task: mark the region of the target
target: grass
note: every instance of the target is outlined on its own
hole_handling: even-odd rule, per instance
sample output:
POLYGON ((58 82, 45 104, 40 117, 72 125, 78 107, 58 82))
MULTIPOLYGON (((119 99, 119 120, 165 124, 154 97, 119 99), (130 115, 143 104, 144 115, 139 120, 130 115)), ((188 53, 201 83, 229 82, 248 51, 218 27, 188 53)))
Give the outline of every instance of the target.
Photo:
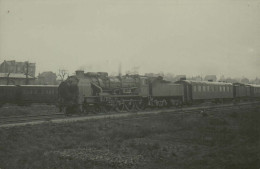
POLYGON ((34 104, 21 106, 10 104, 6 104, 0 108, 0 117, 20 116, 25 115, 29 115, 46 114, 51 114, 59 112, 58 108, 54 105, 40 104, 34 104))
POLYGON ((260 107, 236 111, 220 111, 204 112, 204 114, 185 114, 177 116, 165 113, 160 116, 151 115, 150 118, 126 120, 124 118, 120 119, 107 119, 72 123, 56 124, 48 123, 40 125, 0 129, 0 168, 5 169, 13 169, 30 168, 45 169, 94 168, 98 169, 131 168, 139 168, 156 169, 160 168, 171 169, 176 168, 199 169, 230 169, 259 168, 260 148, 259 142, 260 126, 260 107))

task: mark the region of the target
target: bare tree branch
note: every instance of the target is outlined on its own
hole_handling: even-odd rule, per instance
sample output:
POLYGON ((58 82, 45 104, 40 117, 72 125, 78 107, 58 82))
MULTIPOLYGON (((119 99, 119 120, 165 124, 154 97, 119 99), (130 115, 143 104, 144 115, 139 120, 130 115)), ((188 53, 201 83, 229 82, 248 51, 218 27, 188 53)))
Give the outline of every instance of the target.
POLYGON ((65 79, 68 75, 68 71, 63 69, 59 69, 58 77, 59 77, 61 81, 64 81, 65 79))

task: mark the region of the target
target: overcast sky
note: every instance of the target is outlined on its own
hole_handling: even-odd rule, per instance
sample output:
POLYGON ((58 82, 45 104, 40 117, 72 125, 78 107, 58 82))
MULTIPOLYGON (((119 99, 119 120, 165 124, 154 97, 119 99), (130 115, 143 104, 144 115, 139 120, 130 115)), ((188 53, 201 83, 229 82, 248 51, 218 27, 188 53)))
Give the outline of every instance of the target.
POLYGON ((77 69, 84 69, 88 71, 97 71, 118 72, 120 61, 122 65, 122 73, 135 67, 139 67, 139 73, 151 72, 155 73, 162 72, 170 72, 175 74, 198 75, 214 74, 235 77, 240 77, 244 76, 250 78, 260 77, 260 0, 0 0, 0 63, 4 60, 30 61, 36 63, 38 73, 50 70, 56 72, 63 67, 72 73, 77 69))

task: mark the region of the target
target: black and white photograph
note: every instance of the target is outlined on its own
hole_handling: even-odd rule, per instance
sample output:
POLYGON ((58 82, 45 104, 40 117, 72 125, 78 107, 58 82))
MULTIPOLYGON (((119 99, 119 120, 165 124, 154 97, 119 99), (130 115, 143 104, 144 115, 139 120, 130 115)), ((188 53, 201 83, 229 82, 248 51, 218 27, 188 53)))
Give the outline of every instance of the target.
POLYGON ((0 169, 260 169, 260 0, 0 0, 0 169))

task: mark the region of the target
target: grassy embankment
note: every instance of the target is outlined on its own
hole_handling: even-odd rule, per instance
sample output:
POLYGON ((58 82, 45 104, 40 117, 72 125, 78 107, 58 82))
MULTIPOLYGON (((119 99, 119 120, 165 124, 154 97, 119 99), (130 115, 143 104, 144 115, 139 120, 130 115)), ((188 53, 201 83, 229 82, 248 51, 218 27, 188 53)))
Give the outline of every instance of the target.
POLYGON ((94 168, 99 169, 126 168, 155 169, 162 168, 171 169, 176 168, 195 169, 232 169, 259 168, 260 154, 259 139, 260 141, 260 107, 245 110, 233 111, 216 111, 193 114, 173 115, 169 113, 162 114, 161 116, 151 115, 149 118, 125 120, 124 118, 120 119, 106 119, 102 120, 73 123, 57 124, 48 123, 41 125, 11 128, 8 129, 0 128, 0 169, 11 169, 34 168, 41 169, 55 168, 59 169, 72 168, 94 168))

